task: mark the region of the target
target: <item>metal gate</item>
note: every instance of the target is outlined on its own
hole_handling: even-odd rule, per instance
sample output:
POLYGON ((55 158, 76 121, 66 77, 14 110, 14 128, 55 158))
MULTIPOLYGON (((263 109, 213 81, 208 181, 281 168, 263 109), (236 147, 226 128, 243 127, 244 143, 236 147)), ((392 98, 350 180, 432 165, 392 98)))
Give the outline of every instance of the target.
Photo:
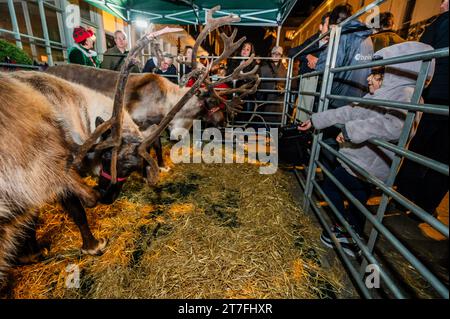
MULTIPOLYGON (((328 53, 324 72, 315 72, 299 76, 292 76, 292 63, 289 70, 289 82, 318 76, 322 76, 322 84, 319 92, 307 92, 301 91, 301 84, 297 93, 299 98, 296 104, 297 111, 312 115, 311 110, 301 107, 301 99, 310 96, 319 97, 318 112, 326 111, 331 100, 338 100, 350 103, 356 102, 362 105, 375 105, 400 109, 408 111, 402 134, 396 144, 377 139, 372 139, 368 142, 396 154, 390 169, 389 177, 386 183, 371 175, 347 157, 336 151, 322 141, 323 133, 316 132, 311 151, 311 158, 305 175, 300 170, 295 171, 303 188, 305 201, 304 208, 305 212, 313 211, 334 243, 337 251, 358 289, 364 298, 375 298, 374 291, 369 289, 365 284, 366 266, 370 264, 379 267, 381 279, 385 285, 395 298, 408 298, 407 294, 401 289, 375 255, 374 249, 381 234, 395 249, 436 291, 443 298, 449 299, 449 291, 447 286, 410 251, 383 223, 388 204, 391 199, 404 207, 445 236, 448 240, 449 228, 420 207, 403 196, 393 188, 397 173, 403 159, 407 159, 445 175, 449 176, 449 166, 408 150, 407 145, 417 111, 444 116, 449 116, 449 105, 442 105, 420 104, 420 100, 432 59, 448 57, 450 52, 448 48, 417 54, 381 60, 354 66, 336 67, 337 53, 343 26, 353 20, 357 19, 385 0, 378 0, 367 6, 326 34, 296 55, 300 55, 325 36, 330 36, 328 53), (402 103, 393 101, 356 98, 334 95, 330 94, 335 74, 340 72, 410 62, 423 61, 411 103, 402 103), (376 215, 372 214, 365 205, 357 200, 332 174, 319 159, 320 150, 325 150, 331 153, 377 188, 382 191, 382 197, 376 215), (317 174, 319 168, 325 176, 330 179, 346 197, 349 203, 353 203, 366 218, 370 226, 370 235, 367 242, 359 238, 351 226, 339 213, 318 183, 317 174), (326 201, 334 216, 349 233, 362 252, 363 260, 360 264, 349 258, 344 252, 340 244, 332 232, 327 220, 327 212, 317 203, 319 198, 326 201)), ((290 98, 286 97, 286 103, 290 103, 290 98)))

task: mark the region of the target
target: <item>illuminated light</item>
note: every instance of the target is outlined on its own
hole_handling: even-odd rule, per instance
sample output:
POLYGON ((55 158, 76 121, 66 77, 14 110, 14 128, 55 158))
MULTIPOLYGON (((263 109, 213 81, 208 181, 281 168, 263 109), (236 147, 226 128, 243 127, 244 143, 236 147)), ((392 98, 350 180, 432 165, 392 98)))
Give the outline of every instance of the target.
POLYGON ((144 29, 147 29, 149 25, 148 21, 139 19, 140 20, 136 20, 135 23, 136 27, 144 29))

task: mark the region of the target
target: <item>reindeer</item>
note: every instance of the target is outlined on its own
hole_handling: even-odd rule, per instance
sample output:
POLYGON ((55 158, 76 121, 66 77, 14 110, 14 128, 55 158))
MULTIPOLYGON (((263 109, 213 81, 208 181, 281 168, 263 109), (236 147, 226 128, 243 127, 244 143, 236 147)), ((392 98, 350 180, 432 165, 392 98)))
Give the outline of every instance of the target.
MULTIPOLYGON (((70 165, 73 159, 73 152, 66 140, 63 125, 58 119, 46 97, 27 85, 0 72, 0 288, 5 282, 6 271, 15 255, 17 242, 33 219, 35 214, 33 209, 47 202, 59 199, 66 205, 72 205, 74 197, 78 200, 77 205, 81 205, 81 202, 90 207, 94 206, 97 201, 97 194, 84 184, 77 171, 70 165)), ((78 216, 73 215, 80 228, 85 230, 87 223, 78 216)), ((86 249, 101 248, 104 242, 97 242, 94 247, 86 247, 86 249)))
MULTIPOLYGON (((240 93, 242 98, 246 95, 255 93, 259 83, 259 78, 256 74, 257 68, 247 73, 241 73, 253 60, 253 58, 237 68, 233 74, 218 82, 223 83, 230 82, 234 80, 251 79, 244 86, 237 89, 225 90, 220 91, 214 88, 217 84, 212 84, 208 76, 204 81, 208 84, 202 88, 185 103, 180 111, 168 125, 172 138, 176 139, 183 136, 178 132, 185 132, 191 128, 193 120, 201 116, 209 123, 215 126, 224 124, 225 115, 217 105, 221 104, 225 105, 227 112, 232 115, 241 110, 240 106, 241 102, 238 97, 228 102, 223 96, 240 93)), ((153 74, 131 74, 125 90, 125 107, 144 135, 148 135, 147 131, 152 125, 157 124, 190 89, 186 87, 180 87, 163 77, 153 74)), ((46 72, 76 83, 84 85, 110 96, 114 95, 114 84, 117 79, 118 73, 113 71, 97 69, 78 65, 61 65, 48 68, 46 72)), ((231 19, 240 19, 235 17, 225 17, 221 20, 212 18, 215 9, 212 9, 207 25, 196 41, 193 49, 190 67, 195 71, 198 67, 197 58, 198 49, 209 33, 222 25, 231 23, 231 19)), ((221 34, 225 49, 221 56, 213 62, 212 66, 216 66, 232 54, 247 39, 244 37, 234 43, 237 33, 236 29, 230 37, 221 34)), ((164 167, 160 139, 154 143, 159 167, 164 167)), ((153 47, 155 54, 162 55, 157 46, 153 47)), ((193 75, 187 75, 187 80, 193 75)))
MULTIPOLYGON (((27 237, 33 233, 32 225, 36 215, 35 208, 47 202, 58 200, 73 219, 80 230, 83 240, 82 253, 94 255, 102 253, 106 245, 106 239, 97 240, 91 233, 83 206, 92 207, 96 204, 99 197, 99 193, 84 184, 78 172, 86 168, 86 163, 94 163, 93 159, 85 159, 88 152, 99 156, 104 168, 110 169, 109 186, 117 183, 121 179, 117 175, 127 175, 137 167, 142 158, 139 152, 143 138, 137 126, 123 109, 123 92, 132 62, 127 59, 119 77, 114 102, 109 98, 100 94, 51 75, 33 72, 23 73, 0 74, 0 288, 6 284, 5 278, 10 264, 16 255, 22 236, 27 237)), ((156 165, 151 157, 146 156, 149 179, 156 178, 156 165)), ((157 34, 153 33, 140 42, 133 52, 133 56, 157 34)))
MULTIPOLYGON (((220 61, 215 61, 205 70, 196 69, 189 75, 197 79, 157 125, 148 129, 145 139, 124 110, 125 89, 133 60, 139 51, 165 31, 163 30, 145 36, 130 53, 124 64, 118 78, 113 102, 104 96, 50 75, 32 73, 0 74, 0 234, 0 285, 4 284, 9 264, 17 251, 17 243, 35 216, 34 209, 44 203, 58 199, 74 220, 80 230, 83 240, 82 253, 95 255, 102 253, 106 245, 106 239, 97 240, 90 231, 83 205, 93 207, 100 195, 82 183, 79 173, 94 163, 96 156, 100 155, 103 170, 108 169, 101 177, 108 177, 104 192, 110 191, 110 187, 115 187, 121 179, 139 168, 138 154, 147 162, 147 178, 151 183, 157 180, 157 167, 147 150, 176 117, 179 111, 196 95, 200 95, 202 83, 206 83, 208 91, 223 102, 230 109, 239 108, 241 101, 236 95, 230 102, 216 92, 208 78, 209 70, 220 61), (93 158, 89 158, 88 154, 94 154, 93 158)), ((212 18, 212 14, 220 8, 216 8, 210 12, 210 23, 199 38, 204 39, 209 32, 223 25, 239 21, 237 17, 212 18)), ((235 34, 230 38, 223 36, 227 44, 222 58, 226 58, 238 44, 233 42, 235 34)), ((233 74, 237 79, 251 74, 242 74, 233 74)), ((246 91, 242 89, 233 91, 245 95, 246 91)))

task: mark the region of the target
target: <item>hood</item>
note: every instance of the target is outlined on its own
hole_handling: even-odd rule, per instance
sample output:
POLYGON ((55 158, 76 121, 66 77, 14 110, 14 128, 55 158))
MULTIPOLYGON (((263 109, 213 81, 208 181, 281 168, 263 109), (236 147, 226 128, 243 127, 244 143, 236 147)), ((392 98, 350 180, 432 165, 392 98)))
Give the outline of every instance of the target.
MULTIPOLYGON (((415 86, 420 69, 422 65, 422 61, 414 61, 416 62, 411 62, 386 66, 383 84, 379 91, 389 89, 394 89, 400 86, 415 86)), ((434 50, 434 48, 426 44, 418 42, 406 42, 384 48, 374 54, 374 59, 387 59, 434 50)), ((435 60, 434 58, 429 69, 428 76, 428 84, 430 83, 433 77, 435 69, 435 60)))
POLYGON ((357 20, 352 20, 343 26, 342 30, 342 34, 346 34, 349 33, 353 36, 365 38, 372 35, 373 33, 373 29, 370 29, 368 26, 357 20))

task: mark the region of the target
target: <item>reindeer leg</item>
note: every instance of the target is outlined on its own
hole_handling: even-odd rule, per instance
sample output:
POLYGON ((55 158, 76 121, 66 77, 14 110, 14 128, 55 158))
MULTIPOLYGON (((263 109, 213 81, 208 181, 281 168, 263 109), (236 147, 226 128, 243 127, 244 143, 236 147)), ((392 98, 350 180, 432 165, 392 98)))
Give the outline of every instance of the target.
POLYGON ((42 250, 40 245, 38 244, 36 234, 36 229, 38 221, 38 217, 37 212, 33 217, 31 221, 26 227, 23 237, 21 241, 21 245, 18 250, 16 262, 17 264, 22 265, 30 264, 38 262, 42 255, 42 250))
POLYGON ((78 197, 71 193, 70 193, 61 199, 61 204, 66 211, 71 217, 79 229, 82 237, 83 244, 81 250, 83 254, 94 255, 101 255, 104 251, 107 243, 106 239, 97 240, 92 233, 90 229, 85 211, 78 197))
POLYGON ((0 293, 1 295, 10 288, 8 280, 10 267, 17 255, 17 248, 24 233, 24 229, 30 222, 32 215, 27 210, 17 207, 10 210, 4 207, 3 208, 0 202, 0 293))
POLYGON ((161 137, 159 137, 155 142, 153 145, 153 147, 155 151, 157 159, 158 166, 161 172, 168 172, 170 171, 170 167, 166 167, 164 164, 163 151, 161 139, 161 137))
POLYGON ((80 199, 84 206, 90 208, 95 207, 100 197, 100 193, 93 188, 85 184, 83 180, 78 173, 72 170, 70 173, 71 175, 71 182, 69 185, 69 192, 75 196, 80 199))

